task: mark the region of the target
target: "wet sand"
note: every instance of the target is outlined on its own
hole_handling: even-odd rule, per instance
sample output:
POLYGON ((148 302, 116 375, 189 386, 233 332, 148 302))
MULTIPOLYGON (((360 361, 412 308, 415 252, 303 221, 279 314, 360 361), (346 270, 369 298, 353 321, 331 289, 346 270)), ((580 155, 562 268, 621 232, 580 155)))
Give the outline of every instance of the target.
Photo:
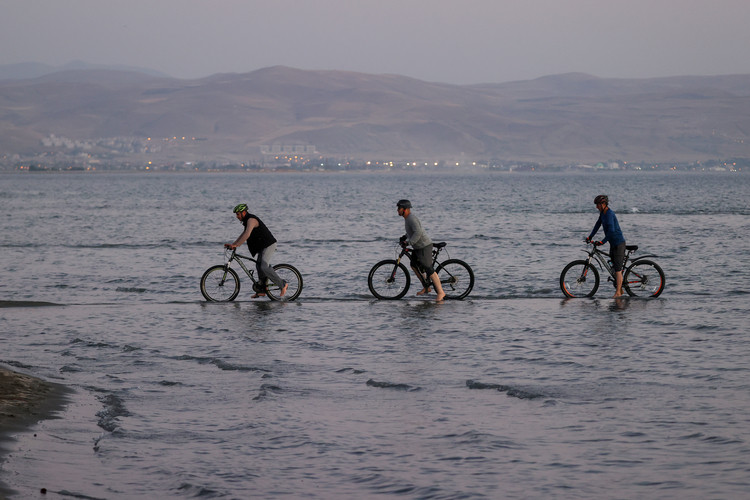
MULTIPOLYGON (((54 418, 56 413, 64 408, 66 401, 66 397, 71 391, 64 386, 49 382, 16 372, 0 366, 0 470, 4 461, 2 455, 8 453, 13 434, 30 428, 42 420, 54 418)), ((13 493, 0 481, 0 500, 13 493)))

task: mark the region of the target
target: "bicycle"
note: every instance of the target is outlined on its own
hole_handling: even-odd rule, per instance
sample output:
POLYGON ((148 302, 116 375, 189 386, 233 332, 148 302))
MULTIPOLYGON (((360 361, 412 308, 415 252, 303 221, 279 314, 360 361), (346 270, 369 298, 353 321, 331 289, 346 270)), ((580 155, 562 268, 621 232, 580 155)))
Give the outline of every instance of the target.
MULTIPOLYGON (((588 255, 587 259, 573 261, 566 265, 560 276, 560 288, 566 296, 571 298, 592 297, 598 289, 600 281, 599 272, 591 261, 596 261, 601 269, 609 274, 608 280, 616 287, 615 273, 609 260, 609 255, 591 242, 592 250, 584 250, 588 255)), ((627 245, 625 259, 623 265, 623 288, 630 296, 643 297, 657 297, 663 292, 665 285, 665 275, 660 266, 648 258, 659 257, 652 254, 644 255, 634 259, 629 264, 630 255, 638 249, 638 245, 627 245)))
POLYGON ((254 272, 243 261, 258 262, 254 258, 237 253, 236 249, 228 249, 224 250, 226 263, 222 265, 215 265, 206 270, 200 280, 200 289, 202 294, 208 301, 217 302, 225 302, 232 301, 238 296, 240 289, 240 281, 238 273, 230 266, 234 260, 253 282, 253 290, 257 293, 264 293, 272 300, 280 300, 291 301, 296 299, 301 293, 303 286, 302 276, 296 268, 288 264, 277 264, 272 267, 283 281, 288 284, 287 293, 281 298, 281 289, 268 279, 268 284, 263 284, 260 279, 256 279, 254 272))
MULTIPOLYGON (((399 242, 401 249, 396 259, 386 259, 375 264, 370 271, 368 277, 368 285, 371 292, 376 298, 386 300, 394 300, 402 298, 407 292, 410 286, 411 278, 407 268, 401 261, 404 256, 408 256, 411 261, 413 249, 403 242, 399 242)), ((439 263, 437 258, 446 246, 446 241, 433 244, 433 267, 438 275, 447 299, 463 299, 470 293, 474 285, 474 275, 470 266, 461 260, 449 258, 439 263)), ((423 277, 420 273, 416 273, 423 287, 433 286, 431 282, 423 277)))

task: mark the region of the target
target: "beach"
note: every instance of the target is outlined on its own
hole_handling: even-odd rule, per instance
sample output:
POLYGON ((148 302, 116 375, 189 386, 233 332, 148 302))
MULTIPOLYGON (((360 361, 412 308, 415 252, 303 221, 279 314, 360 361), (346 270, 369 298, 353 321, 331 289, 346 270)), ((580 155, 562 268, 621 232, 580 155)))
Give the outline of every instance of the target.
MULTIPOLYGON (((28 429, 41 420, 53 418, 56 412, 62 409, 65 403, 65 396, 68 391, 64 386, 46 381, 0 367, 0 469, 4 461, 1 457, 9 451, 8 443, 12 440, 12 434, 28 429)), ((4 485, 0 482, 0 499, 4 498, 11 493, 4 485)))

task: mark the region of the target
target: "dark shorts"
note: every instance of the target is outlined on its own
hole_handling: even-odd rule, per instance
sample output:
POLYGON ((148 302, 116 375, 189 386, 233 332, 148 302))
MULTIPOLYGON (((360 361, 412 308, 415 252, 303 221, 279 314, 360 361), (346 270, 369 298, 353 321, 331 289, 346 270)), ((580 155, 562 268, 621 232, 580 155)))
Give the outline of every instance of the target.
POLYGON ((610 257, 613 266, 613 270, 616 272, 622 271, 625 258, 626 243, 622 243, 615 246, 610 246, 610 257))
POLYGON ((416 267, 422 271, 425 272, 427 277, 431 276, 434 272, 432 265, 433 256, 432 255, 433 245, 429 245, 419 249, 413 249, 412 262, 412 266, 416 267))

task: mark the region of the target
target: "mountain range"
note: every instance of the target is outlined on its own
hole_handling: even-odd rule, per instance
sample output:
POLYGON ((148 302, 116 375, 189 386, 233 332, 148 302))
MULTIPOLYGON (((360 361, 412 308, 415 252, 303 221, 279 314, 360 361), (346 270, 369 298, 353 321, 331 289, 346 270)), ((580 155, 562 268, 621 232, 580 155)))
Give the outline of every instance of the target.
POLYGON ((89 68, 47 72, 39 76, 12 78, 0 69, 0 109, 0 157, 34 158, 79 153, 113 159, 128 156, 148 157, 158 161, 193 161, 197 160, 242 161, 261 157, 261 151, 302 151, 328 157, 435 160, 490 159, 560 163, 610 161, 696 161, 714 158, 750 158, 750 75, 690 76, 649 79, 607 79, 579 73, 556 75, 527 81, 474 85, 456 85, 424 81, 397 75, 379 75, 338 71, 316 71, 277 66, 242 74, 217 74, 203 79, 185 80, 133 70, 89 68), (125 151, 115 145, 140 144, 125 151))

